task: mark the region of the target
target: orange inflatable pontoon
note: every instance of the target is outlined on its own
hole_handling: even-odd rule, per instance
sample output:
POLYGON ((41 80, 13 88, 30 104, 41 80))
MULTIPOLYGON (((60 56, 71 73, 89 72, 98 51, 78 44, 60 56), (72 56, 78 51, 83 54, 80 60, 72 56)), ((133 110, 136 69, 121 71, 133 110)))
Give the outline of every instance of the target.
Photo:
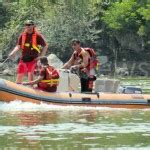
POLYGON ((101 92, 93 93, 89 93, 69 92, 61 92, 51 93, 37 90, 27 86, 19 85, 10 81, 4 80, 5 79, 0 79, 0 97, 1 95, 0 101, 8 102, 16 100, 20 100, 24 102, 31 102, 39 104, 42 102, 45 103, 57 105, 69 105, 84 106, 89 107, 87 106, 100 107, 106 107, 125 108, 150 108, 150 94, 130 94, 110 93, 99 93, 101 92))

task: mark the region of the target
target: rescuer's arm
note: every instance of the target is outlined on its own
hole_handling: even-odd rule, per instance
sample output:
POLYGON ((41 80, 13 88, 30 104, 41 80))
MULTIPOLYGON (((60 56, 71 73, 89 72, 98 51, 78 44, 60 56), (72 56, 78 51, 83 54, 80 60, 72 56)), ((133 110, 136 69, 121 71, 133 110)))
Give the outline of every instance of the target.
POLYGON ((17 54, 15 53, 20 50, 20 45, 16 45, 14 49, 12 50, 8 56, 10 58, 15 56, 13 55, 17 54))

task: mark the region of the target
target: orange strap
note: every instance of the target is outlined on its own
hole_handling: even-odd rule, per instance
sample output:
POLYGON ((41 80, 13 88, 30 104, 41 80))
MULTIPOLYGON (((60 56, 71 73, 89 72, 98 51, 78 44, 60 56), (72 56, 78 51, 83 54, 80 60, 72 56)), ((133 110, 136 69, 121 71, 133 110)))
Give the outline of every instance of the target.
POLYGON ((32 36, 32 45, 37 46, 37 34, 35 32, 32 36))
POLYGON ((22 35, 22 39, 21 48, 24 49, 26 38, 26 33, 23 33, 22 35))

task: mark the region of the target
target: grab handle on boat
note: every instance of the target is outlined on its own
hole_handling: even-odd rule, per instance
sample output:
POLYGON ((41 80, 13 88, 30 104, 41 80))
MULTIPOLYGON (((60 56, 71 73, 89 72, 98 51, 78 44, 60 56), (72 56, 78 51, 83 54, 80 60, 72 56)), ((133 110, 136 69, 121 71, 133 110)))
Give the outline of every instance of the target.
POLYGON ((100 96, 98 92, 96 94, 98 99, 100 96))
POLYGON ((69 95, 70 99, 72 96, 72 94, 70 92, 69 95))
POLYGON ((89 97, 82 97, 82 102, 86 102, 89 103, 91 102, 91 98, 89 97))

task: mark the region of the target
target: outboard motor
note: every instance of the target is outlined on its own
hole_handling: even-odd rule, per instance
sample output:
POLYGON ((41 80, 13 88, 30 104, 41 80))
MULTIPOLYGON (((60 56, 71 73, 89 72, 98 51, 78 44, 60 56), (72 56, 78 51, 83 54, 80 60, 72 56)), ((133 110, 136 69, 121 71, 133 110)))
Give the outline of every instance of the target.
POLYGON ((130 94, 142 94, 143 93, 141 88, 140 87, 128 86, 122 86, 121 88, 120 86, 118 91, 119 93, 130 94))

